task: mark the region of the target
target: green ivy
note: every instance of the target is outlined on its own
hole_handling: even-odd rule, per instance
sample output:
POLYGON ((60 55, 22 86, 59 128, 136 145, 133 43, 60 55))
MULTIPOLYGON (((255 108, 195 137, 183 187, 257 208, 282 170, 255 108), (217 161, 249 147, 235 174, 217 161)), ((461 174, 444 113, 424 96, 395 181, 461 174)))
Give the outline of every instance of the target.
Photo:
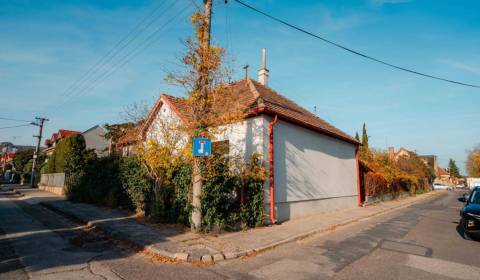
POLYGON ((152 194, 152 183, 148 176, 148 172, 144 165, 140 161, 137 157, 130 156, 122 159, 120 166, 120 173, 121 183, 124 190, 128 195, 134 207, 137 211, 146 212, 148 208, 152 194))

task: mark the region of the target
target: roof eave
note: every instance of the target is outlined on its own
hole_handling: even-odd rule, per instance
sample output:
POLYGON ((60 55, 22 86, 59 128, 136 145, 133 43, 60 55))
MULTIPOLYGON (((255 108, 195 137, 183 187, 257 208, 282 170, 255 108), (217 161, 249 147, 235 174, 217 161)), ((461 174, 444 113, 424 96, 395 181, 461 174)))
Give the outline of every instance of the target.
POLYGON ((259 108, 255 110, 254 111, 252 115, 265 114, 273 116, 276 115, 281 119, 299 126, 312 130, 331 137, 344 141, 357 146, 361 146, 362 144, 354 139, 347 138, 331 132, 327 130, 302 122, 293 118, 280 113, 269 110, 265 108, 259 108))

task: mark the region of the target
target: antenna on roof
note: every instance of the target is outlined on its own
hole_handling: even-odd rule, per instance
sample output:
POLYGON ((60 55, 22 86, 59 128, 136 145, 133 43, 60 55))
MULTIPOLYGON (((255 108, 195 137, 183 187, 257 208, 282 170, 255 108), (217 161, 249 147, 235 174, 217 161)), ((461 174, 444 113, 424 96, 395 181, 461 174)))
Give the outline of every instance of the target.
POLYGON ((245 71, 245 80, 249 79, 248 78, 248 69, 249 65, 247 64, 245 64, 243 68, 245 71))
POLYGON ((262 50, 262 67, 258 72, 258 79, 259 83, 265 86, 267 86, 268 85, 269 71, 266 67, 266 50, 264 47, 262 50))

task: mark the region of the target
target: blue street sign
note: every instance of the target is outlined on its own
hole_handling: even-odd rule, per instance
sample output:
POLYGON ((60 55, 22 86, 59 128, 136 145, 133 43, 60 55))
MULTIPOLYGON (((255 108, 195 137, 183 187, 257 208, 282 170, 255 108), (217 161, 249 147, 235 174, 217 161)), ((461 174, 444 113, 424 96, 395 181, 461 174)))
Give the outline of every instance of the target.
POLYGON ((207 156, 211 155, 211 140, 207 138, 194 138, 193 141, 193 155, 198 157, 203 156, 207 156))

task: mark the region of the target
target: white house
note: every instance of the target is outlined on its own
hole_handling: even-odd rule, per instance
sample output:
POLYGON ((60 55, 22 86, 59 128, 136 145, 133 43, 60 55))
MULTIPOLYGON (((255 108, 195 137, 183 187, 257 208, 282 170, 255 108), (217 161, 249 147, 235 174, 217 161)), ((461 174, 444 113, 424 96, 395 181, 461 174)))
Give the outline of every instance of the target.
MULTIPOLYGON (((354 207, 358 206, 359 192, 358 141, 298 105, 267 86, 268 71, 262 71, 258 82, 247 78, 228 85, 227 90, 244 110, 247 116, 243 121, 227 125, 213 141, 228 141, 229 153, 232 158, 248 158, 255 152, 262 153, 266 167, 271 170, 265 189, 267 207, 271 220, 280 221, 306 216, 316 213, 354 207)), ((138 140, 161 139, 162 126, 166 121, 170 124, 181 124, 189 119, 187 99, 161 94, 143 125, 121 139, 118 144, 125 154, 131 151, 131 143, 138 140)), ((183 143, 189 139, 182 138, 183 143)))

